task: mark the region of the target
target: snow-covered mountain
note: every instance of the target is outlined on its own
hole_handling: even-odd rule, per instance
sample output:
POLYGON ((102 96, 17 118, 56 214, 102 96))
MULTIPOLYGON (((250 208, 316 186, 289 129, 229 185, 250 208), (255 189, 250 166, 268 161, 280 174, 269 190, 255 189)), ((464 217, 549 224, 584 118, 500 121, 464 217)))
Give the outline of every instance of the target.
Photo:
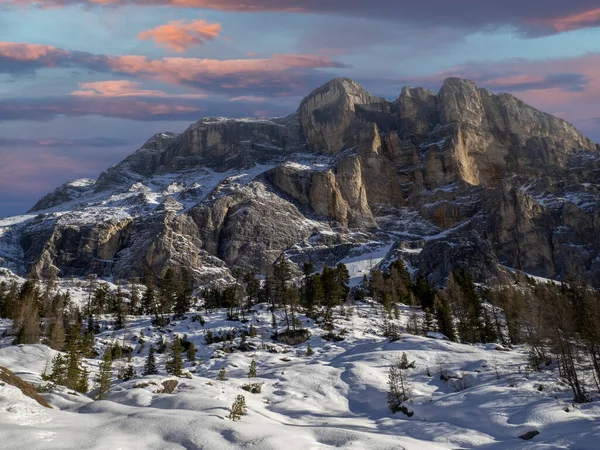
POLYGON ((435 284, 442 283, 451 269, 468 268, 479 281, 506 279, 514 269, 557 280, 574 275, 600 285, 599 196, 600 148, 561 119, 537 111, 508 94, 495 95, 464 79, 446 79, 438 95, 423 88, 405 88, 395 102, 372 96, 352 80, 336 79, 311 93, 292 116, 275 119, 242 119, 206 118, 190 126, 183 134, 159 133, 123 161, 101 174, 97 180, 80 180, 65 184, 40 200, 27 215, 0 220, 0 265, 22 275, 31 271, 40 275, 83 276, 91 273, 116 279, 142 278, 149 269, 160 278, 169 268, 190 274, 197 285, 230 279, 232 268, 239 267, 261 273, 284 251, 295 263, 310 260, 320 265, 352 260, 356 279, 361 277, 373 263, 402 256, 411 270, 422 274, 435 284))

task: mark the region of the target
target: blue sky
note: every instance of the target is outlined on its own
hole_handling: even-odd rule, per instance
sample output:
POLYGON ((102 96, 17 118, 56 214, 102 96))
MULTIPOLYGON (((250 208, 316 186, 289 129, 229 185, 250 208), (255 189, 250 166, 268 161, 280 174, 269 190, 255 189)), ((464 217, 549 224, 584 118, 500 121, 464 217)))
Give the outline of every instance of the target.
POLYGON ((595 0, 479 1, 476 7, 471 0, 407 0, 402 2, 349 0, 0 0, 0 217, 24 212, 42 195, 64 182, 79 177, 93 177, 139 147, 149 136, 160 131, 182 131, 192 122, 211 115, 245 116, 284 115, 293 112, 304 95, 331 78, 341 76, 355 79, 375 94, 394 99, 405 84, 422 85, 437 90, 445 76, 463 76, 495 91, 509 91, 536 107, 569 120, 598 142, 600 138, 600 8, 595 0))

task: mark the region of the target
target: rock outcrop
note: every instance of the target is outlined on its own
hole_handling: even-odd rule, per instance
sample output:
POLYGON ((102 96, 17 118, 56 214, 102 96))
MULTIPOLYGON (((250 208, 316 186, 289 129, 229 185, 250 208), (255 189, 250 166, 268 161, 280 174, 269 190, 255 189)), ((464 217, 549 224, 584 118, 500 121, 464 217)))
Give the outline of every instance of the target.
POLYGON ((9 385, 13 386, 19 389, 26 396, 34 400, 42 406, 47 408, 51 408, 47 401, 36 391, 35 387, 18 376, 8 369, 4 367, 0 366, 0 383, 5 383, 9 385))
POLYGON ((411 266, 437 284, 443 283, 450 269, 469 268, 478 280, 504 280, 512 269, 558 279, 580 275, 600 287, 600 246, 596 237, 600 231, 600 148, 563 120, 531 108, 510 94, 494 94, 465 79, 447 78, 437 94, 426 89, 405 87, 395 101, 374 97, 352 80, 336 79, 310 93, 291 116, 275 119, 238 119, 208 118, 191 125, 184 133, 158 133, 134 153, 102 174, 96 182, 85 180, 65 184, 39 201, 32 210, 37 216, 18 220, 0 232, 0 260, 41 275, 83 276, 89 273, 122 278, 142 277, 148 269, 161 277, 169 268, 191 275, 197 284, 230 280, 230 269, 240 267, 262 273, 284 251, 298 264, 309 259, 318 264, 334 264, 367 243, 393 244, 393 255, 409 254, 411 266))

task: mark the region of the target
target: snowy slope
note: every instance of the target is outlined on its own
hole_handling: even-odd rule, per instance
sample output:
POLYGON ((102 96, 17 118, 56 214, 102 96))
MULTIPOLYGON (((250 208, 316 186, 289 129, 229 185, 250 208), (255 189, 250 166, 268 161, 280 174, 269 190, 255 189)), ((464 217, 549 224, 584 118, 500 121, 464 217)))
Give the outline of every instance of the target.
MULTIPOLYGON (((148 317, 132 319, 126 329, 114 332, 107 317, 103 322, 105 329, 98 337, 98 350, 115 341, 134 346, 133 365, 140 374, 150 343, 158 344, 162 338, 185 334, 198 347, 198 366, 186 365, 193 378, 181 378, 174 394, 156 394, 156 384, 172 378, 163 373, 166 354, 157 355, 161 374, 115 383, 107 400, 95 402, 61 388, 43 396, 55 407, 44 411, 6 387, 0 388, 0 449, 230 449, 234 448, 285 449, 445 449, 468 448, 501 449, 596 449, 600 433, 600 405, 595 402, 573 409, 568 388, 553 369, 529 375, 525 370, 527 356, 524 347, 502 352, 494 345, 465 345, 404 334, 400 340, 391 344, 381 336, 382 308, 369 302, 344 307, 346 314, 337 316, 336 329, 346 336, 340 343, 323 340, 324 331, 304 317, 300 317, 312 334, 310 341, 314 356, 305 356, 306 344, 291 347, 270 342, 270 313, 264 304, 256 307, 252 318, 259 335, 248 340, 259 348, 254 352, 222 353, 223 344, 204 345, 205 330, 217 332, 250 325, 225 320, 225 311, 201 312, 207 324, 191 321, 192 314, 160 331, 152 328, 148 317), (412 399, 407 404, 414 417, 388 413, 386 402, 387 369, 404 351, 417 367, 408 371, 412 399), (238 423, 227 419, 228 409, 238 393, 245 396, 249 411, 238 423), (468 389, 458 391, 439 377, 440 372, 468 380, 468 389), (251 394, 240 389, 248 381, 264 383, 261 394, 251 394), (246 377, 251 359, 257 360, 258 378, 250 380, 246 377), (526 442, 516 436, 535 429, 541 434, 526 442), (227 372, 226 382, 215 379, 223 367, 227 372), (139 338, 143 331, 146 344, 140 349, 139 338), (261 335, 265 336, 266 349, 261 349, 261 335)), ((0 363, 32 383, 41 383, 41 374, 55 352, 42 345, 8 346, 8 337, 0 350, 0 363)), ((409 307, 403 307, 399 325, 407 324, 409 307)), ((97 370, 98 360, 85 361, 92 374, 97 370)))

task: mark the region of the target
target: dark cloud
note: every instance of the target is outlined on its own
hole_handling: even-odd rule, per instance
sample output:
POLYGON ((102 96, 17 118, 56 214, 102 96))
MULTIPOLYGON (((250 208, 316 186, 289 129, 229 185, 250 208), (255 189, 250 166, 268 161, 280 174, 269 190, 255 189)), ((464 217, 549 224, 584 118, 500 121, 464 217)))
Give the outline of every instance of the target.
MULTIPOLYGON (((142 121, 160 121, 164 120, 193 122, 207 116, 219 116, 240 117, 255 116, 254 112, 258 110, 266 110, 271 111, 276 115, 285 115, 294 111, 299 101, 295 101, 293 106, 266 99, 255 102, 251 102, 202 99, 119 97, 88 97, 62 96, 31 99, 32 98, 16 98, 0 99, 0 121, 12 121, 17 120, 40 121, 51 120, 61 116, 73 117, 93 115, 142 121)), ((91 146, 99 147, 110 141, 100 141, 91 146)), ((72 145, 77 145, 76 140, 72 145)))
MULTIPOLYGON (((511 27, 530 36, 558 33, 575 29, 598 26, 600 22, 600 10, 597 0, 551 0, 539 1, 505 0, 500 1, 486 0, 370 0, 255 0, 243 2, 239 0, 115 0, 110 2, 110 6, 117 7, 121 5, 132 4, 146 6, 163 6, 206 9, 234 12, 273 12, 312 13, 381 19, 422 26, 450 26, 472 31, 493 29, 501 27, 511 27)), ((34 6, 43 7, 58 7, 73 4, 83 4, 89 6, 106 6, 108 2, 101 0, 5 0, 4 5, 10 7, 34 6)))
POLYGON ((83 147, 96 148, 108 148, 135 144, 129 139, 106 137, 98 137, 71 139, 57 138, 36 139, 28 138, 12 138, 0 137, 0 147, 28 147, 57 148, 61 149, 68 148, 79 148, 83 147))

